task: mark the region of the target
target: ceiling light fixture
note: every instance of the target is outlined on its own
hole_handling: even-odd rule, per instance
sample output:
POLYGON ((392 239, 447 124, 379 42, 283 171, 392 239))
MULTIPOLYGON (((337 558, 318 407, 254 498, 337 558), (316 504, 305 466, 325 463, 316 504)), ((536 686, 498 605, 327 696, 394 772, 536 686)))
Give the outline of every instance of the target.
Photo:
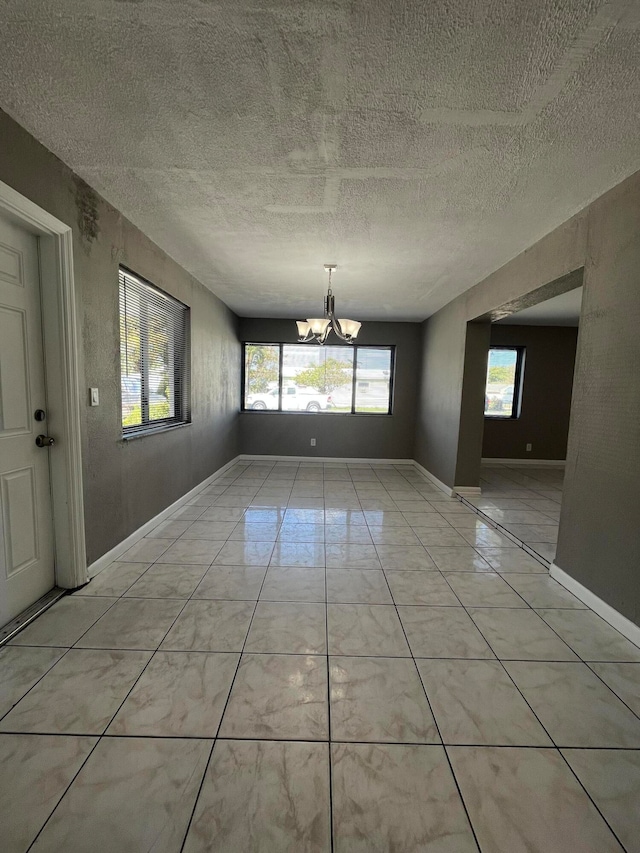
POLYGON ((325 300, 324 318, 310 318, 305 321, 296 321, 299 335, 299 342, 303 343, 310 342, 316 342, 323 345, 332 329, 337 337, 350 344, 355 340, 361 327, 361 323, 353 320, 335 318, 335 301, 331 286, 332 274, 337 268, 337 264, 325 264, 324 268, 328 273, 329 277, 328 290, 325 300))

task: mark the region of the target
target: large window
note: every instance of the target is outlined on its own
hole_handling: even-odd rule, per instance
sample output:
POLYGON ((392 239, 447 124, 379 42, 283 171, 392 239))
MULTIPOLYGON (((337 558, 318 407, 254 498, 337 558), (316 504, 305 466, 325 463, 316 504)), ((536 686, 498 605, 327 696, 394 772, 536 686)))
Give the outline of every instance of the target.
POLYGON ((394 347, 336 346, 315 346, 307 344, 264 344, 244 343, 244 385, 243 408, 247 410, 259 410, 309 412, 322 412, 332 414, 390 414, 392 405, 392 385, 394 358, 394 347))
POLYGON ((519 417, 522 393, 522 383, 524 372, 524 347, 492 347, 489 351, 485 392, 485 405, 484 412, 485 416, 506 419, 519 417))
POLYGON ((122 423, 124 436, 170 427, 190 421, 189 393, 190 366, 189 345, 189 308, 157 288, 121 267, 119 275, 122 423))

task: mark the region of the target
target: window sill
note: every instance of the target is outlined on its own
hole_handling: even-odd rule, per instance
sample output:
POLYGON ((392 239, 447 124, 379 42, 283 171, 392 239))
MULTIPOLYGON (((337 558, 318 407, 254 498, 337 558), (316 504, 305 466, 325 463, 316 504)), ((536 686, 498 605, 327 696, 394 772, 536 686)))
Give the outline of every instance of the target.
POLYGON ((121 435, 121 439, 123 442, 127 442, 137 439, 160 434, 191 426, 191 421, 187 422, 182 422, 174 424, 155 427, 121 435))
POLYGON ((282 411, 266 409, 241 409, 239 414, 262 415, 267 415, 271 416, 282 415, 288 416, 295 415, 310 416, 325 415, 331 417, 392 417, 394 413, 390 412, 332 412, 320 410, 321 411, 282 411))

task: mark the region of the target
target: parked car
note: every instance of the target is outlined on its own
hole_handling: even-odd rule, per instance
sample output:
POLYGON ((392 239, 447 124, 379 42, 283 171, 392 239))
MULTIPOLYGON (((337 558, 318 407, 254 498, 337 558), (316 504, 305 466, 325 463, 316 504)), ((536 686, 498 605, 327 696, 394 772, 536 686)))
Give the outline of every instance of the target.
POLYGON ((509 385, 503 389, 500 395, 501 406, 504 408, 511 408, 513 404, 514 392, 514 385, 509 385))
MULTIPOLYGON (((331 395, 321 394, 313 389, 300 388, 296 386, 288 386, 283 388, 282 395, 282 409, 288 411, 316 411, 325 410, 332 406, 333 402, 331 395)), ((278 409, 279 397, 278 388, 265 393, 247 394, 245 407, 250 409, 257 410, 278 409)))

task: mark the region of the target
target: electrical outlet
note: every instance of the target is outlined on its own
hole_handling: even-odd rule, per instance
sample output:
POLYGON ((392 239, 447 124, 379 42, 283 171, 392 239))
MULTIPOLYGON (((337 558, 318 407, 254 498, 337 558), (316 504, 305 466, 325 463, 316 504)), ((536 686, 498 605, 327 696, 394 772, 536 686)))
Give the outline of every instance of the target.
POLYGON ((532 445, 531 443, 527 443, 526 446, 526 450, 527 452, 531 452, 532 450, 532 445))
POLYGON ((310 443, 311 446, 314 447, 316 446, 316 440, 315 438, 311 438, 310 443))
POLYGON ((90 406, 94 407, 99 405, 99 388, 90 388, 90 406))

